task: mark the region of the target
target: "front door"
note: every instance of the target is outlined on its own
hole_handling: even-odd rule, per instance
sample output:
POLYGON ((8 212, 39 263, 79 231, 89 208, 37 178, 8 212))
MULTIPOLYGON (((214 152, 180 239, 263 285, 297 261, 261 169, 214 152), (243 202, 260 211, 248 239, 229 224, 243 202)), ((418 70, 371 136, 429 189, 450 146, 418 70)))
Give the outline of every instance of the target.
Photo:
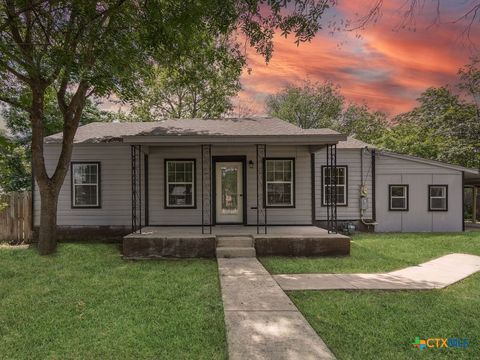
POLYGON ((215 170, 216 176, 216 223, 243 223, 243 162, 216 162, 215 170))

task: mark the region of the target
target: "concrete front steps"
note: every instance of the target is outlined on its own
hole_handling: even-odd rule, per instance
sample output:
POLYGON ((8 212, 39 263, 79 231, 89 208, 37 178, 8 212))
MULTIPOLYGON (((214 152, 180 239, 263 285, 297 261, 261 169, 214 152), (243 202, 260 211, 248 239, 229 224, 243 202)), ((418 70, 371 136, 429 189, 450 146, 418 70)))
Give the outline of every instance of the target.
POLYGON ((217 258, 256 258, 256 253, 253 242, 253 238, 250 236, 226 236, 217 236, 216 254, 217 258))

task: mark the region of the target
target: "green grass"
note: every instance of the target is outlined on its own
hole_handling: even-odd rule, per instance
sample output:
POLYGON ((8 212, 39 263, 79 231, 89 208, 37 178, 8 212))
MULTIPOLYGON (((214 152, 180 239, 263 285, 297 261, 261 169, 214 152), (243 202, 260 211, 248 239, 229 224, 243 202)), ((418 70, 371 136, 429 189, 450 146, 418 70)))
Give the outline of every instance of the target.
POLYGON ((465 233, 433 234, 423 233, 401 234, 358 234, 353 236, 351 244, 351 256, 341 257, 299 258, 275 257, 264 257, 260 259, 269 272, 277 274, 286 273, 340 273, 363 272, 386 272, 418 264, 454 252, 480 255, 480 232, 467 232, 465 233))
POLYGON ((0 358, 29 359, 63 359, 86 358, 118 359, 133 358, 226 359, 226 342, 221 298, 216 263, 212 260, 123 261, 115 244, 61 244, 56 254, 50 257, 40 257, 33 249, 9 249, 0 247, 0 358))
MULTIPOLYGON (((339 359, 428 359, 433 358, 470 359, 480 359, 480 273, 442 290, 408 291, 297 291, 287 293, 292 300, 329 347, 339 359), (450 337, 467 338, 471 345, 466 349, 427 349, 420 351, 411 345, 415 338, 445 338, 450 337)), ((342 258, 263 258, 262 261, 269 270, 276 273, 343 272, 370 272, 387 271, 417 264, 449 253, 460 252, 480 255, 480 232, 459 234, 366 234, 356 235, 353 240, 351 256, 342 258)))
POLYGON ((384 360, 448 358, 453 359, 480 359, 480 273, 477 274, 445 289, 439 290, 417 291, 309 291, 289 292, 290 297, 309 322, 339 359, 380 359, 384 360), (465 349, 425 349, 420 351, 411 345, 417 336, 421 338, 439 338, 456 337, 469 340, 469 347, 465 349))

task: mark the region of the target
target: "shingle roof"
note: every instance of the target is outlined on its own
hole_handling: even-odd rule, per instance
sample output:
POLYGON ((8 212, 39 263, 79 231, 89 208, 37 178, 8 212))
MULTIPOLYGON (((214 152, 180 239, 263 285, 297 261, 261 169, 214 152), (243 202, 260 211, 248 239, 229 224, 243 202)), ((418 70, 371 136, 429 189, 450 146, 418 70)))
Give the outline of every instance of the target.
MULTIPOLYGON (((73 143, 90 143, 121 142, 125 137, 134 136, 211 136, 215 137, 236 136, 264 136, 337 135, 341 134, 330 129, 302 129, 290 123, 276 118, 266 117, 253 117, 247 118, 201 119, 172 119, 156 122, 130 122, 108 123, 100 122, 92 123, 79 127, 73 143)), ((59 143, 62 139, 62 132, 44 138, 46 143, 59 143)))

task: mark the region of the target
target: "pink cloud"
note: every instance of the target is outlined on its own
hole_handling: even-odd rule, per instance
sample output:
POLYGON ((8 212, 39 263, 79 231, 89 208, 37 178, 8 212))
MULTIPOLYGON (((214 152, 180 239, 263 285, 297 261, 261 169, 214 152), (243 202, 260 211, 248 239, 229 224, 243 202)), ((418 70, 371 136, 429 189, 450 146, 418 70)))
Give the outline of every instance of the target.
MULTIPOLYGON (((275 37, 275 50, 273 58, 268 65, 253 50, 249 50, 249 65, 252 69, 251 74, 244 74, 242 78, 243 91, 239 96, 242 103, 247 103, 259 113, 265 112, 264 100, 267 95, 277 92, 288 83, 298 83, 307 78, 313 81, 331 81, 341 86, 342 92, 348 101, 368 103, 372 108, 386 111, 393 115, 408 110, 415 105, 415 100, 426 87, 456 83, 458 68, 468 62, 471 54, 468 48, 457 41, 462 30, 462 24, 445 24, 438 26, 430 26, 432 22, 432 14, 426 11, 416 17, 417 27, 416 31, 396 30, 396 25, 402 23, 398 10, 391 2, 386 2, 380 22, 360 32, 361 36, 357 38, 354 33, 337 33, 332 36, 326 31, 319 33, 311 42, 296 46, 291 39, 275 37)), ((338 16, 353 17, 359 6, 364 8, 365 3, 372 4, 366 0, 361 2, 342 2, 337 10, 338 16)), ((454 17, 458 15, 453 12, 449 15, 454 17)))

